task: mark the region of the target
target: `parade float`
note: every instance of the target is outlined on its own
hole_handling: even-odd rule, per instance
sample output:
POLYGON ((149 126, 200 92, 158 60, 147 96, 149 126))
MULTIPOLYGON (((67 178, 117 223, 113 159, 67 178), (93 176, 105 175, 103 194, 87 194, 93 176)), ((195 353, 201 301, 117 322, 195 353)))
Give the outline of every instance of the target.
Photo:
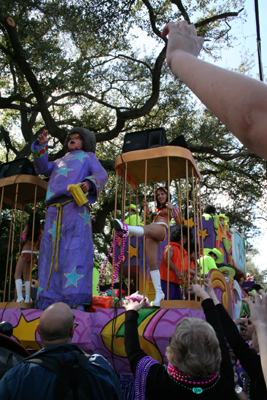
MULTIPOLYGON (((113 216, 119 214, 124 220, 125 210, 135 197, 137 209, 138 189, 142 185, 142 193, 146 199, 147 185, 152 182, 156 184, 164 181, 170 188, 171 182, 176 181, 179 192, 179 208, 185 225, 193 234, 198 251, 195 256, 195 266, 197 270, 197 260, 203 253, 204 248, 217 248, 224 257, 224 265, 236 268, 246 273, 245 260, 245 243, 241 236, 217 218, 206 220, 201 215, 201 176, 190 151, 186 147, 164 146, 132 151, 121 154, 115 159, 116 181, 122 180, 122 194, 121 210, 117 210, 117 183, 116 187, 116 204, 113 216), (181 189, 185 189, 187 215, 183 215, 181 189)), ((8 206, 12 210, 6 266, 3 300, 0 304, 0 319, 11 323, 13 327, 12 338, 32 352, 41 349, 41 340, 35 328, 43 311, 34 309, 34 303, 20 303, 12 302, 11 283, 15 267, 12 263, 13 257, 15 218, 18 210, 23 213, 24 207, 29 203, 33 204, 35 213, 37 203, 45 198, 47 182, 37 177, 26 175, 18 175, 0 179, 1 197, 1 211, 8 206)), ((110 298, 97 296, 91 307, 77 307, 73 312, 75 319, 75 333, 72 341, 87 352, 102 354, 113 366, 118 374, 127 375, 130 371, 124 347, 124 322, 125 312, 120 301, 114 302, 115 293, 112 289, 110 298)), ((205 318, 199 301, 192 296, 189 289, 190 275, 183 288, 188 290, 188 299, 171 301, 167 298, 161 302, 161 308, 147 307, 139 311, 138 329, 141 346, 146 353, 160 362, 166 362, 165 351, 176 324, 184 317, 205 318)), ((145 257, 145 244, 143 239, 129 236, 125 241, 122 255, 122 239, 118 238, 113 259, 113 276, 116 276, 116 264, 121 261, 119 272, 135 282, 134 290, 151 299, 153 295, 153 289, 150 280, 148 266, 145 257)), ((232 318, 239 317, 243 295, 239 284, 231 277, 227 280, 219 270, 210 270, 209 276, 218 297, 232 318)), ((168 238, 159 244, 157 258, 159 263, 170 236, 169 226, 168 238)), ((131 295, 130 284, 126 296, 131 295)))

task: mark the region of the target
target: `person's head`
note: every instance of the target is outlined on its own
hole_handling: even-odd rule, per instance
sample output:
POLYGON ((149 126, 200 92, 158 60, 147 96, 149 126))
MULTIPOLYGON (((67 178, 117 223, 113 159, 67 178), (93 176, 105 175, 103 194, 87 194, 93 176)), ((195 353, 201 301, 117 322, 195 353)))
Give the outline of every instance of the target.
POLYGON ((196 243, 193 241, 189 242, 191 243, 187 242, 187 252, 189 252, 188 249, 189 251, 188 245, 190 245, 190 258, 195 258, 195 255, 199 253, 199 248, 198 243, 196 243))
POLYGON ((244 325, 240 327, 240 334, 243 338, 244 340, 249 341, 247 340, 252 340, 253 333, 255 330, 255 328, 253 324, 250 319, 251 318, 247 318, 244 325))
POLYGON ((208 255, 213 258, 215 262, 216 262, 218 258, 216 254, 213 252, 209 252, 208 255))
POLYGON ((216 212, 216 208, 215 207, 211 205, 207 205, 205 209, 204 208, 204 212, 205 214, 209 214, 213 216, 214 216, 216 212))
POLYGON ((251 288, 249 287, 244 287, 242 288, 247 295, 248 295, 251 290, 251 288))
POLYGON ((159 187, 156 191, 156 198, 157 208, 164 208, 168 199, 168 189, 165 187, 159 187))
POLYGON ((221 273, 226 277, 224 278, 230 278, 232 276, 234 279, 236 271, 235 270, 233 267, 230 267, 225 265, 225 266, 220 267, 218 268, 221 273))
POLYGON ((90 152, 95 153, 96 145, 96 140, 95 135, 89 130, 84 128, 80 128, 79 127, 71 129, 67 136, 65 143, 65 148, 67 151, 82 150, 86 152, 90 152))
POLYGON ((40 335, 42 343, 44 347, 52 346, 62 344, 70 344, 74 333, 74 317, 72 312, 70 308, 67 304, 59 302, 60 303, 55 303, 48 307, 42 314, 39 322, 37 326, 37 331, 40 335))
POLYGON ((136 213, 136 205, 132 204, 129 204, 131 205, 125 207, 125 210, 132 214, 135 213, 136 213))
POLYGON ((252 291, 255 290, 259 295, 259 292, 262 288, 260 284, 254 284, 251 289, 252 291))
POLYGON ((80 150, 82 150, 83 145, 82 140, 79 134, 77 133, 73 133, 69 135, 69 140, 67 146, 69 151, 80 150))
POLYGON ((221 361, 221 353, 218 340, 215 332, 211 325, 199 318, 183 318, 176 326, 169 345, 166 350, 166 355, 170 364, 174 367, 193 377, 206 377, 209 375, 214 375, 220 367, 221 361))
POLYGON ((182 238, 183 236, 183 244, 184 246, 188 239, 188 228, 185 226, 177 226, 171 230, 170 239, 171 242, 176 242, 180 244, 181 244, 182 238))

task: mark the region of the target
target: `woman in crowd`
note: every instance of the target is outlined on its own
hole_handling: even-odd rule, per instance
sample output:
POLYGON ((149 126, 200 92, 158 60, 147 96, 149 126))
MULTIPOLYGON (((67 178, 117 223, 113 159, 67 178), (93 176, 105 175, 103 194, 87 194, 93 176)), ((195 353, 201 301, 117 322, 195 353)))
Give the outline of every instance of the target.
MULTIPOLYGON (((128 225, 128 233, 138 237, 146 235, 146 255, 150 271, 151 278, 156 292, 156 296, 153 302, 153 306, 160 306, 160 301, 165 298, 161 286, 161 282, 159 270, 157 264, 157 244, 166 239, 168 227, 168 224, 171 218, 175 219, 176 223, 180 225, 182 221, 178 208, 173 206, 168 200, 168 190, 164 187, 159 187, 156 192, 157 207, 152 212, 149 208, 148 204, 144 199, 143 204, 146 210, 146 225, 142 227, 138 226, 132 226, 128 225)), ((113 222, 114 229, 118 231, 124 231, 123 223, 116 218, 113 222)))
POLYGON ((42 230, 40 226, 40 219, 38 215, 39 214, 35 214, 35 219, 34 230, 33 227, 33 215, 30 216, 20 239, 20 243, 22 251, 17 263, 14 275, 17 295, 17 302, 24 302, 24 299, 22 295, 22 281, 21 276, 23 272, 23 275, 26 295, 25 302, 30 302, 29 294, 30 292, 30 282, 31 260, 33 266, 37 261, 37 251, 39 248, 42 235, 42 230), (32 246, 32 235, 34 235, 33 240, 33 249, 32 246))
MULTIPOLYGON (((223 330, 227 341, 231 347, 236 357, 249 377, 249 381, 247 389, 248 396, 250 400, 263 400, 267 399, 266 386, 264 380, 260 356, 255 349, 251 349, 248 344, 240 334, 236 326, 236 325, 217 298, 212 287, 210 280, 208 280, 208 294, 216 306, 217 311, 219 315, 223 330)), ((246 301, 249 305, 253 302, 246 301)), ((265 343, 266 341, 266 329, 265 331, 265 343)))
POLYGON ((192 286, 195 294, 203 299, 202 305, 207 322, 196 318, 183 318, 176 326, 169 345, 166 350, 166 354, 168 361, 168 366, 162 365, 152 358, 147 356, 145 352, 140 348, 137 329, 138 311, 142 307, 144 302, 131 302, 123 307, 127 310, 125 318, 125 347, 130 366, 136 381, 136 400, 151 399, 155 400, 167 398, 168 400, 177 399, 210 399, 232 400, 236 399, 234 388, 234 376, 229 354, 217 312, 213 302, 203 288, 197 284, 192 286))

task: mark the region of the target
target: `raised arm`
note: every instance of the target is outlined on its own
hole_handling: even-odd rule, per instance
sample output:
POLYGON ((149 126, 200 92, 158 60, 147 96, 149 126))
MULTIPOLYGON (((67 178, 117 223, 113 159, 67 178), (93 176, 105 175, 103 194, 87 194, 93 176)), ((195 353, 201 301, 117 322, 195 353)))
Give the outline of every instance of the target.
POLYGON ((260 295, 250 292, 249 294, 256 300, 253 303, 251 299, 246 298, 242 300, 244 301, 249 305, 251 314, 250 318, 254 325, 257 333, 259 344, 261 363, 265 381, 267 387, 267 294, 262 290, 260 290, 260 295))
POLYGON ((162 37, 168 36, 167 54, 166 57, 168 65, 175 76, 179 77, 196 95, 246 147, 260 156, 267 159, 267 86, 263 83, 240 74, 223 69, 198 59, 197 57, 202 47, 204 39, 197 36, 196 30, 194 25, 190 25, 185 21, 181 21, 176 24, 172 22, 167 24, 162 31, 162 37))

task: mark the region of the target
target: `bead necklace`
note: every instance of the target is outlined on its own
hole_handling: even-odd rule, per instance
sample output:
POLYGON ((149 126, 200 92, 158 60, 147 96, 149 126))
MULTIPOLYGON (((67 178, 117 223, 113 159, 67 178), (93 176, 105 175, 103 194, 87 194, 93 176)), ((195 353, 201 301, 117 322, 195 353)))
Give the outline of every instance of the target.
POLYGON ((97 285, 97 289, 99 293, 103 295, 104 294, 108 293, 114 287, 119 270, 124 257, 124 251, 127 235, 128 237, 128 225, 123 222, 122 223, 123 227, 122 234, 122 245, 118 263, 115 263, 115 245, 119 245, 119 242, 118 231, 115 231, 115 235, 109 251, 107 256, 103 267, 102 268, 98 284, 97 285), (113 255, 114 273, 112 279, 112 284, 110 288, 108 290, 104 291, 100 291, 99 287, 102 281, 104 272, 110 255, 112 250, 113 248, 113 255))
POLYGON ((214 387, 218 382, 220 378, 220 370, 219 370, 213 375, 209 377, 208 377, 204 380, 200 380, 192 379, 189 375, 182 372, 172 366, 168 366, 168 367, 165 366, 167 372, 169 376, 174 382, 196 394, 200 394, 207 390, 208 390, 214 387), (192 387, 186 386, 188 385, 195 385, 195 386, 191 388, 192 387), (205 385, 210 385, 206 388, 205 385), (200 387, 200 386, 204 386, 205 387, 200 387), (214 383, 211 385, 209 384, 214 383))

